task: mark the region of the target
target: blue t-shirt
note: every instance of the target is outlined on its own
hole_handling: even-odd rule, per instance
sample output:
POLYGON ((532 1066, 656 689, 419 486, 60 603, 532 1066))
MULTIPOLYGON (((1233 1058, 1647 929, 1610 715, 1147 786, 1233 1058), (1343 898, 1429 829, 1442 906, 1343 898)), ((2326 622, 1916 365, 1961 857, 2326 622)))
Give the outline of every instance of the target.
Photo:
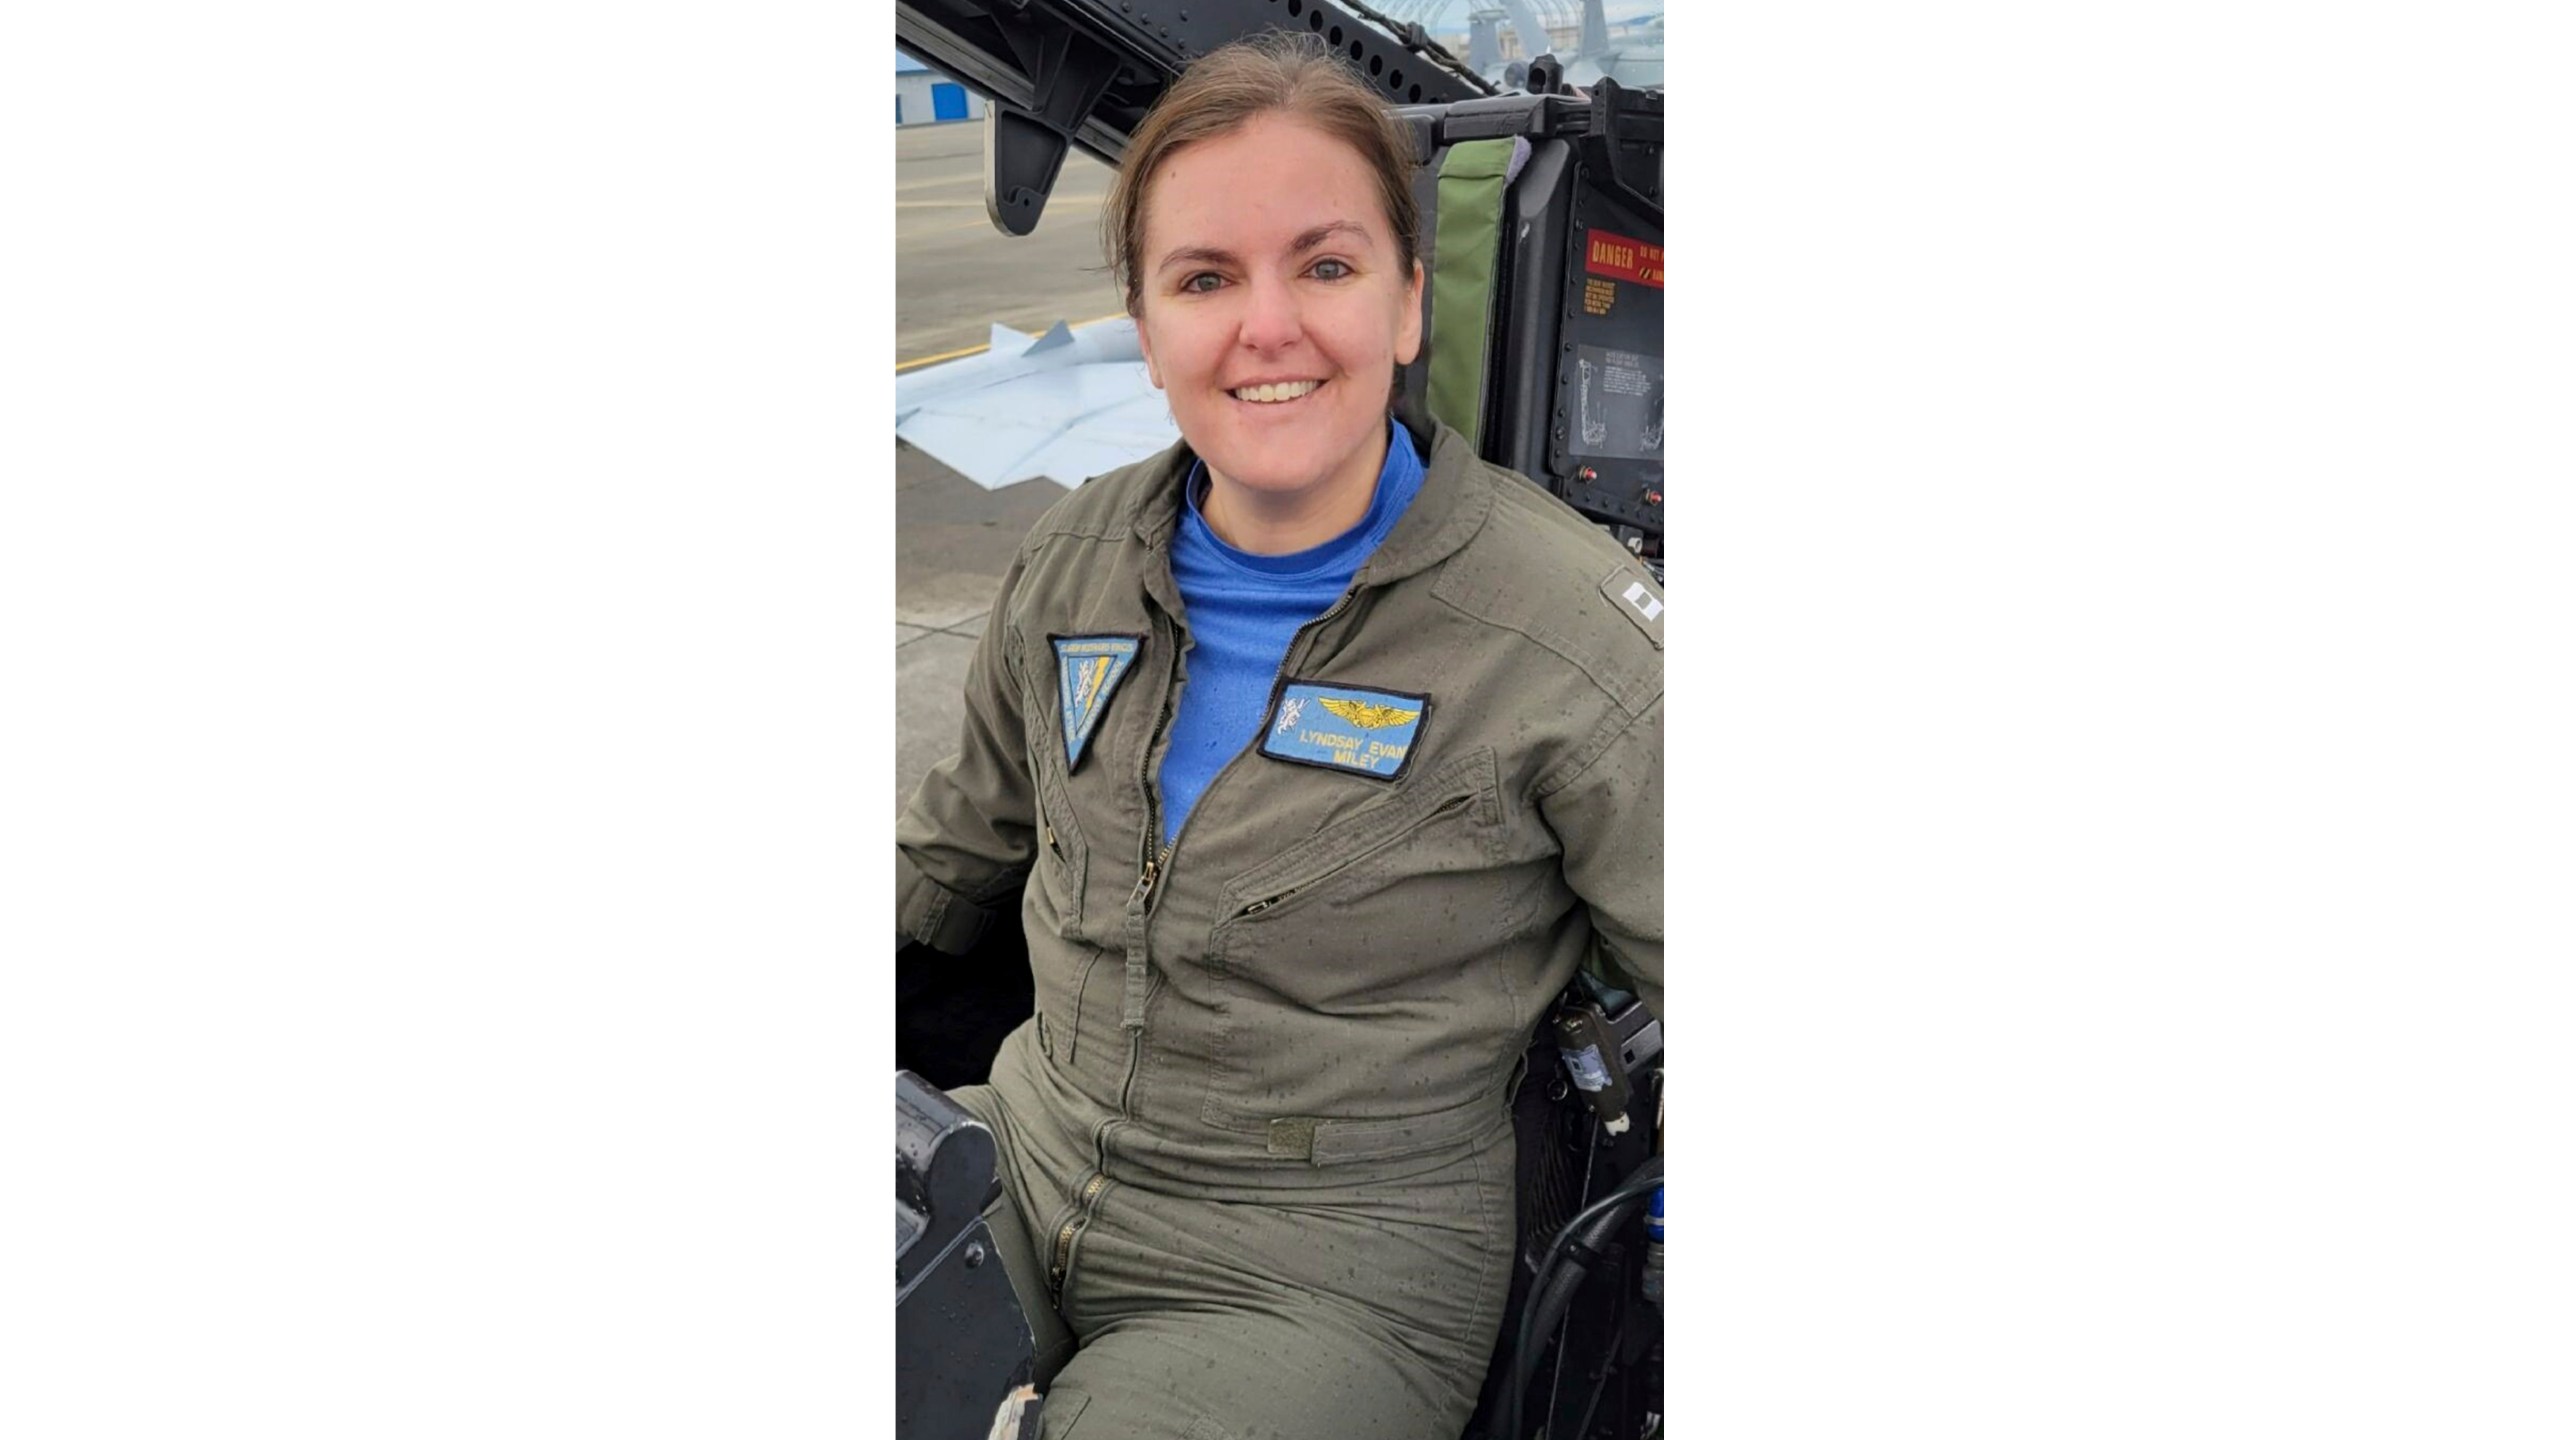
POLYGON ((1339 599, 1354 574, 1394 526, 1420 488, 1425 471, 1404 426, 1392 419, 1386 454, 1368 512, 1346 533, 1311 549, 1284 555, 1250 555, 1214 535, 1198 511, 1204 473, 1196 463, 1188 484, 1185 510, 1173 539, 1170 561, 1192 636, 1186 680, 1158 778, 1164 839, 1169 844, 1203 791, 1227 763, 1255 740, 1280 666, 1296 633, 1339 599))

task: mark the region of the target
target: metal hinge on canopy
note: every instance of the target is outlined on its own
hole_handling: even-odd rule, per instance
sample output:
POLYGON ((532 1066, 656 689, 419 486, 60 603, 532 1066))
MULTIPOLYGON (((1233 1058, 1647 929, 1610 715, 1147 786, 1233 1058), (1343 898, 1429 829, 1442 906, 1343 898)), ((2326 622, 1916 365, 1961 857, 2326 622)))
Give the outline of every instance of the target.
POLYGON ((1030 23, 1000 5, 989 11, 1034 87, 1028 110, 997 99, 988 103, 985 136, 985 202, 990 220, 1001 233, 1018 237, 1030 234, 1040 219, 1075 132, 1086 122, 1118 71, 1119 59, 1103 44, 1071 28, 1030 23))

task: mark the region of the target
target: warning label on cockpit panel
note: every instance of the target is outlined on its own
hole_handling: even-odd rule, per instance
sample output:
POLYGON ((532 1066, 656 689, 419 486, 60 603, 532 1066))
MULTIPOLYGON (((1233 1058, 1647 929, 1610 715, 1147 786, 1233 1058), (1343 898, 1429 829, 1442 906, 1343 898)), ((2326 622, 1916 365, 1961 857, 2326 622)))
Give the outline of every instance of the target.
POLYGON ((1660 245, 1645 242, 1594 227, 1588 233, 1585 268, 1589 274, 1632 281, 1659 289, 1664 285, 1664 248, 1660 245))
POLYGON ((1630 459, 1660 459, 1664 444, 1663 357, 1631 351, 1594 349, 1577 356, 1573 403, 1576 423, 1571 449, 1582 456, 1630 459))

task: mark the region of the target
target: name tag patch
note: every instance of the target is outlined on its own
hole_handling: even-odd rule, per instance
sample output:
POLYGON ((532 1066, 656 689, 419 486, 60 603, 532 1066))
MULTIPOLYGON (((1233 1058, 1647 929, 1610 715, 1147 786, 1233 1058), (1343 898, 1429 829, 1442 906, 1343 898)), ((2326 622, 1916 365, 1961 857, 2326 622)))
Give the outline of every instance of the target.
POLYGON ((1271 723, 1258 749, 1271 758, 1389 779, 1402 772, 1432 705, 1429 695, 1293 680, 1284 682, 1271 723))
POLYGON ((1061 727, 1067 771, 1075 771, 1109 702, 1124 677, 1133 668, 1143 637, 1135 635, 1106 634, 1081 636, 1051 636, 1058 664, 1061 727))

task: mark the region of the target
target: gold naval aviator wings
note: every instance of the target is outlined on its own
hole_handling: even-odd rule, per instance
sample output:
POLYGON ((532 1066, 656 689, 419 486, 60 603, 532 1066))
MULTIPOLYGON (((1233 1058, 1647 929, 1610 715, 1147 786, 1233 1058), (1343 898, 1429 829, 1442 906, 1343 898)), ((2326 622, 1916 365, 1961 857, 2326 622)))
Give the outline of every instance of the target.
POLYGON ((1320 695, 1315 697, 1321 707, 1364 729, 1375 729, 1404 724, 1420 718, 1422 712, 1417 709, 1404 709, 1381 703, 1364 702, 1320 695))

